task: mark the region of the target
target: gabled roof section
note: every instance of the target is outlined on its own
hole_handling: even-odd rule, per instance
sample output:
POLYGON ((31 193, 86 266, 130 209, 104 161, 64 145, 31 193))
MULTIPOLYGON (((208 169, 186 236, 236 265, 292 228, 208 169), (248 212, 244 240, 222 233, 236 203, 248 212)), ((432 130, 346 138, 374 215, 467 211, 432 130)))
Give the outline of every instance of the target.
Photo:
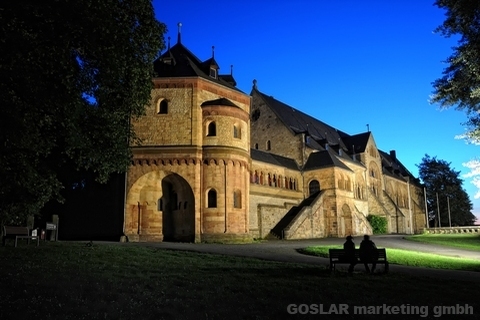
POLYGON ((154 67, 155 77, 160 78, 185 77, 201 77, 235 90, 241 92, 243 92, 236 87, 236 82, 231 74, 227 76, 218 75, 219 66, 215 59, 212 57, 203 62, 197 57, 180 42, 177 42, 174 46, 170 48, 154 61, 154 67), (212 66, 217 72, 216 77, 210 77, 210 71, 212 66))
POLYGON ((266 152, 261 151, 256 149, 251 149, 251 156, 252 160, 255 160, 280 166, 290 169, 299 171, 300 170, 295 160, 266 152))
POLYGON ((219 73, 218 77, 224 81, 232 85, 232 86, 236 86, 237 85, 236 81, 233 76, 232 74, 220 75, 219 73))
POLYGON ((218 64, 215 60, 214 57, 211 58, 203 62, 202 65, 204 70, 210 68, 220 69, 218 64))
POLYGON ((201 104, 202 107, 205 106, 219 105, 222 106, 229 106, 238 108, 242 109, 241 108, 228 99, 224 98, 220 98, 220 99, 206 101, 201 104))
POLYGON ((366 147, 371 136, 371 132, 366 132, 364 133, 358 134, 350 136, 347 136, 343 137, 343 140, 348 149, 350 153, 361 153, 365 152, 366 147))
POLYGON ((338 160, 336 156, 332 151, 328 150, 311 153, 304 167, 304 170, 307 171, 324 168, 333 167, 338 167, 349 171, 353 171, 349 168, 339 160, 338 160))
POLYGON ((257 94, 271 109, 284 124, 288 128, 295 134, 304 133, 312 138, 322 146, 326 144, 333 146, 337 146, 342 149, 347 150, 347 148, 342 140, 342 136, 348 136, 347 134, 336 129, 290 106, 267 95, 262 93, 254 85, 251 95, 257 94))

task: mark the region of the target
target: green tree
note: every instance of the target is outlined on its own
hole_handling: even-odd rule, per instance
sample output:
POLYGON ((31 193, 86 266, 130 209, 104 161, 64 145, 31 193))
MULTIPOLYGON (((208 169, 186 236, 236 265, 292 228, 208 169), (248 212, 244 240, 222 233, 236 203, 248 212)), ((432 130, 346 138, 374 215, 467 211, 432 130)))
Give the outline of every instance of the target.
POLYGON ((478 112, 480 105, 480 1, 476 0, 436 0, 435 5, 442 9, 446 10, 446 20, 435 31, 446 37, 459 36, 458 45, 453 48, 453 54, 449 57, 447 61, 449 65, 443 72, 443 77, 433 82, 434 91, 431 101, 434 103, 439 103, 442 108, 448 108, 454 106, 459 110, 465 110, 469 120, 465 123, 469 129, 466 135, 466 139, 476 143, 480 142, 480 116, 478 112))
POLYGON ((14 220, 22 220, 27 214, 36 214, 47 201, 54 199, 62 201, 61 190, 77 183, 72 172, 88 171, 100 182, 106 182, 112 173, 126 171, 131 155, 127 142, 136 139, 129 119, 142 115, 149 99, 152 86, 153 61, 164 46, 165 25, 155 19, 151 0, 14 0, 5 0, 0 5, 0 48, 0 177, 0 224, 14 220))
POLYGON ((431 158, 428 154, 422 158, 422 162, 418 165, 420 178, 424 183, 426 190, 428 211, 429 213, 430 226, 436 226, 449 227, 449 208, 450 212, 451 222, 452 226, 462 226, 473 225, 476 219, 472 212, 473 206, 471 201, 467 193, 462 187, 463 180, 459 178, 460 172, 454 170, 450 168, 450 163, 443 160, 437 160, 436 157, 431 158), (440 212, 440 218, 438 215, 438 208, 440 212))

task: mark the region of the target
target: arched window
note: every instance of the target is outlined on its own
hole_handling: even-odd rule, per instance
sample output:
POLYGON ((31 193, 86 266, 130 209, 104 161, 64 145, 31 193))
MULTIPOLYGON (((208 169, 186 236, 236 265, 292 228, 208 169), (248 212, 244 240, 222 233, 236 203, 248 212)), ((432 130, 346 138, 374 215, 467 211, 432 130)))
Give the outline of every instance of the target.
POLYGON ((234 208, 241 208, 241 191, 237 190, 234 193, 234 208))
POLYGON ((164 99, 160 101, 158 108, 158 114, 168 114, 168 101, 165 99, 164 99))
POLYGON ((267 151, 271 150, 271 142, 269 139, 266 144, 266 150, 269 150, 267 151))
POLYGON ((258 143, 255 143, 254 146, 254 148, 258 150, 258 143))
POLYGON ((309 194, 310 196, 314 194, 319 192, 320 190, 320 185, 318 181, 316 180, 312 180, 309 184, 309 194))
POLYGON ((236 138, 241 139, 241 129, 238 125, 234 125, 233 130, 233 137, 236 138))
POLYGON ((208 126, 207 132, 207 136, 216 136, 216 126, 215 122, 210 122, 208 126))
POLYGON ((217 193, 215 189, 212 189, 208 191, 208 195, 207 196, 208 200, 207 207, 210 208, 216 208, 217 206, 217 193))

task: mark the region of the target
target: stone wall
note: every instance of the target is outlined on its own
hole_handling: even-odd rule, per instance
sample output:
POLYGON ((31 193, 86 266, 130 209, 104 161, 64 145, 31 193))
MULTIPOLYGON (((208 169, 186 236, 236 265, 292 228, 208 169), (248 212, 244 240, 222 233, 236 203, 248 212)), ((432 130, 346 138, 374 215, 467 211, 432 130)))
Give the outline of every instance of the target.
POLYGON ((294 135, 276 115, 264 102, 262 99, 254 94, 252 97, 252 115, 258 114, 258 120, 256 117, 252 118, 251 125, 251 148, 254 149, 258 144, 258 150, 266 151, 289 158, 293 159, 300 165, 304 163, 302 135, 294 135), (268 141, 270 141, 270 150, 268 150, 267 145, 268 141))
POLYGON ((291 191, 285 191, 275 190, 277 191, 275 195, 270 194, 268 191, 273 191, 269 188, 263 186, 251 185, 250 191, 249 226, 252 237, 257 238, 264 238, 268 236, 271 230, 285 215, 291 208, 299 203, 303 199, 302 195, 297 192, 291 191))
POLYGON ((325 220, 324 198, 322 193, 320 193, 310 206, 304 207, 285 230, 285 239, 307 239, 322 238, 328 236, 325 232, 326 229, 325 220))

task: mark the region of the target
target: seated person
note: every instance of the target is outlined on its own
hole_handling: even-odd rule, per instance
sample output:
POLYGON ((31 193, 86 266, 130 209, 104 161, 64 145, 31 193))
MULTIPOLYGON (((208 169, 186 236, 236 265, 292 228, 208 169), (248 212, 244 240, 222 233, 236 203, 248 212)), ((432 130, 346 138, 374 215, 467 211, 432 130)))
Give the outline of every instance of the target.
POLYGON ((376 260, 378 259, 376 250, 377 248, 374 242, 370 239, 369 235, 364 235, 364 240, 361 242, 360 247, 360 258, 361 262, 363 262, 367 273, 374 273, 374 271, 376 267, 376 260), (368 265, 368 263, 372 263, 372 268, 370 269, 368 265))
POLYGON ((343 257, 344 261, 350 262, 349 268, 348 269, 348 273, 353 273, 354 268, 355 264, 356 266, 357 260, 355 256, 355 245, 353 241, 353 237, 351 236, 346 236, 346 241, 343 246, 344 252, 345 250, 345 254, 343 257))

